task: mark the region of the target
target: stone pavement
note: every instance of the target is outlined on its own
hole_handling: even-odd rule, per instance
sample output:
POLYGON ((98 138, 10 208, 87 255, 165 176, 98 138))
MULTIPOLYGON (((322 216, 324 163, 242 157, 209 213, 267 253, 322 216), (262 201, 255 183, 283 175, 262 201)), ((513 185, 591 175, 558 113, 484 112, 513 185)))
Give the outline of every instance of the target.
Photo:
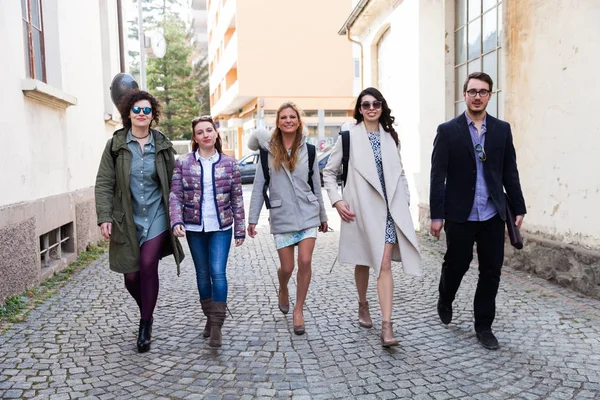
MULTIPOLYGON (((108 270, 106 255, 74 278, 61 291, 29 314, 27 321, 0 335, 0 398, 101 399, 240 399, 279 398, 308 399, 438 399, 459 398, 482 399, 577 399, 600 398, 600 302, 582 297, 544 281, 506 268, 503 273, 494 328, 502 348, 489 352, 478 345, 472 326, 472 301, 477 274, 473 267, 466 276, 455 302, 455 318, 447 328, 439 322, 436 311, 436 287, 444 245, 424 235, 421 239, 425 277, 407 278, 394 263, 395 291, 393 320, 400 347, 385 351, 379 344, 380 325, 375 280, 371 278, 369 296, 375 328, 366 330, 357 325, 357 306, 352 266, 336 265, 330 273, 337 249, 339 221, 331 212, 333 232, 319 235, 313 262, 313 276, 305 311, 306 335, 293 335, 291 312, 286 317, 277 309, 276 280, 277 255, 263 217, 258 237, 232 250, 228 269, 230 309, 233 315, 225 321, 223 348, 212 350, 201 336, 204 319, 199 306, 193 266, 189 254, 182 267, 181 277, 176 276, 173 260, 164 260, 160 265, 161 289, 155 317, 152 350, 142 355, 135 351, 138 316, 137 307, 124 288, 121 276, 108 270)), ((290 285, 292 304, 295 294, 294 280, 290 285)), ((244 187, 248 199, 251 186, 244 187)))

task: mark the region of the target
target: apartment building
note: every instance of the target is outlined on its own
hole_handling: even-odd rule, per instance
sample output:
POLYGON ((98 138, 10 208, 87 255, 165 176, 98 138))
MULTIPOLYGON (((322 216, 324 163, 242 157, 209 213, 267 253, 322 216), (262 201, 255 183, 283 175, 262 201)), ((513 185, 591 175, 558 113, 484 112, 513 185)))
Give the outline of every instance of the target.
POLYGON ((322 148, 333 143, 337 137, 341 124, 350 120, 354 103, 354 76, 352 44, 347 38, 338 36, 332 28, 341 24, 346 19, 346 11, 351 5, 351 0, 314 0, 292 1, 268 0, 208 0, 208 40, 211 105, 211 115, 218 120, 225 147, 238 158, 249 151, 246 146, 247 137, 258 127, 274 127, 276 109, 285 101, 293 101, 306 112, 304 120, 310 133, 308 140, 322 148))
POLYGON ((1 96, 0 135, 4 151, 0 161, 0 300, 37 284, 68 264, 90 243, 100 239, 96 221, 93 186, 100 157, 106 142, 119 122, 108 92, 112 77, 120 71, 119 20, 119 1, 37 0, 3 1, 0 16, 0 34, 3 38, 3 61, 0 65, 1 96))

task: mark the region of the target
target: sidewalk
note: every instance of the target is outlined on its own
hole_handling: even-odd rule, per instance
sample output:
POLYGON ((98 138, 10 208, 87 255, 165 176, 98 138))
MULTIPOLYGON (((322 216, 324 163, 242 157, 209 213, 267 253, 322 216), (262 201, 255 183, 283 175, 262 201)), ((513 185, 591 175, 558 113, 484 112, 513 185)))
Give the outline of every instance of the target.
MULTIPOLYGON (((488 352, 477 343, 472 324, 472 303, 477 275, 476 266, 467 273, 454 304, 455 318, 448 328, 440 323, 436 312, 437 288, 443 245, 429 237, 421 236, 424 278, 413 278, 402 275, 399 264, 393 264, 396 285, 393 320, 400 347, 385 351, 379 343, 380 324, 375 281, 371 279, 369 293, 374 329, 358 328, 356 296, 352 266, 338 265, 329 273, 337 252, 339 219, 332 218, 333 232, 319 235, 313 261, 313 275, 305 312, 306 335, 293 335, 291 311, 286 317, 277 309, 277 256, 265 219, 261 219, 258 237, 232 250, 228 270, 230 315, 225 323, 223 348, 213 350, 201 336, 204 320, 199 304, 192 261, 189 251, 178 278, 171 258, 160 263, 161 289, 155 316, 152 350, 138 355, 135 345, 138 317, 137 307, 124 288, 121 275, 109 271, 106 255, 77 276, 60 291, 28 316, 27 320, 0 336, 0 398, 103 399, 253 399, 258 398, 341 399, 435 399, 458 398, 489 399, 568 399, 600 398, 600 303, 520 272, 505 269, 497 299, 497 315, 494 328, 502 348, 488 352)), ((291 304, 295 296, 295 279, 290 284, 291 304)), ((244 187, 247 200, 250 186, 244 187)))

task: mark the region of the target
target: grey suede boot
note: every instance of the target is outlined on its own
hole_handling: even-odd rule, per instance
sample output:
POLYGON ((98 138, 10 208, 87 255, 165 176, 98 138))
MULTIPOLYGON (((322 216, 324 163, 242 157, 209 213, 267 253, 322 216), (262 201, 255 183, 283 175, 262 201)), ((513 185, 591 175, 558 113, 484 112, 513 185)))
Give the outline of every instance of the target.
POLYGON ((226 315, 226 302, 213 302, 212 305, 211 334, 210 332, 209 347, 221 347, 222 343, 222 328, 226 315))
POLYGON ((203 337, 206 338, 210 337, 212 314, 211 316, 212 310, 212 298, 207 298, 209 299, 200 299, 201 306, 203 312, 206 317, 206 324, 203 331, 203 337))

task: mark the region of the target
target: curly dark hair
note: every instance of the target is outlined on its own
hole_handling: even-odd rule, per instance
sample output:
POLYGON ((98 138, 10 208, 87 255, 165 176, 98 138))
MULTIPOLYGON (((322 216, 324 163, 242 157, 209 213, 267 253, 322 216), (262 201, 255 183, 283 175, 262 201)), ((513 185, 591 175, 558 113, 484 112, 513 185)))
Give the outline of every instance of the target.
POLYGON ((146 100, 150 102, 152 110, 152 119, 150 126, 151 128, 153 123, 158 124, 161 111, 161 107, 157 99, 148 92, 135 89, 127 91, 119 103, 118 109, 120 113, 123 125, 126 130, 131 129, 132 123, 131 124, 130 113, 131 109, 135 103, 141 100, 146 100))
POLYGON ((399 145, 399 140, 398 135, 393 126, 395 119, 391 114, 391 110, 388 105, 386 100, 379 90, 370 86, 360 93, 357 99, 354 111, 354 117, 358 124, 364 120, 364 118, 360 111, 362 99, 365 95, 371 95, 377 100, 382 102, 382 113, 379 119, 379 122, 388 133, 389 131, 397 146, 399 145))

